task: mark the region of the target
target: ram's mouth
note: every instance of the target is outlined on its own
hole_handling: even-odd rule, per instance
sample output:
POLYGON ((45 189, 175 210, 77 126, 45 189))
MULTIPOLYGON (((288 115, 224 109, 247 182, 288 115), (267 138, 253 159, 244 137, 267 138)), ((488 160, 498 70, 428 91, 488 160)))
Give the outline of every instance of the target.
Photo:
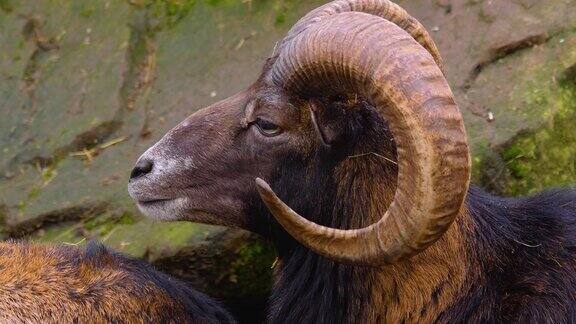
POLYGON ((138 205, 146 207, 151 206, 156 206, 163 205, 171 201, 172 201, 176 200, 172 198, 170 199, 158 199, 142 200, 138 200, 137 203, 138 205))
POLYGON ((133 200, 135 201, 138 207, 146 209, 151 208, 161 208, 166 206, 180 199, 181 198, 152 193, 149 191, 140 189, 131 182, 128 187, 128 191, 133 200))
POLYGON ((169 199, 165 198, 159 199, 140 199, 136 201, 137 207, 143 214, 152 219, 162 221, 171 221, 180 219, 180 215, 182 211, 186 209, 185 206, 187 202, 187 198, 178 197, 180 198, 173 198, 169 199))

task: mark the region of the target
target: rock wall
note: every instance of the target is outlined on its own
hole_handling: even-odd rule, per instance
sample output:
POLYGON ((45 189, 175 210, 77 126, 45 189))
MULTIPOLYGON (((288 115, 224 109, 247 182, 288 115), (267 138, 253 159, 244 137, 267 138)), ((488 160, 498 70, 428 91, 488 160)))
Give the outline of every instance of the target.
MULTIPOLYGON (((153 223, 140 216, 126 192, 128 174, 137 157, 175 124, 193 112, 246 87, 254 80, 275 43, 302 14, 326 1, 282 0, 0 0, 0 237, 78 244, 94 238, 132 255, 145 258, 168 271, 189 280, 209 294, 228 300, 235 309, 249 313, 260 306, 269 288, 274 250, 259 238, 246 232, 190 223, 153 223)), ((576 183, 576 94, 576 0, 407 0, 398 2, 427 26, 443 54, 447 76, 463 113, 473 149, 475 181, 494 192, 507 195, 526 194, 552 186, 576 183)))

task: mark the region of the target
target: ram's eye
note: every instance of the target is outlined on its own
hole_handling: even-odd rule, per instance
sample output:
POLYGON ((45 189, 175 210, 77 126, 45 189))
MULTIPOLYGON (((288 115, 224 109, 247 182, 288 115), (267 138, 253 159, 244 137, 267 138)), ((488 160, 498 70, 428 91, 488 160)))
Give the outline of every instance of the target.
POLYGON ((269 121, 258 118, 254 122, 258 129, 264 136, 268 136, 269 137, 279 135, 282 131, 282 129, 277 125, 269 121))

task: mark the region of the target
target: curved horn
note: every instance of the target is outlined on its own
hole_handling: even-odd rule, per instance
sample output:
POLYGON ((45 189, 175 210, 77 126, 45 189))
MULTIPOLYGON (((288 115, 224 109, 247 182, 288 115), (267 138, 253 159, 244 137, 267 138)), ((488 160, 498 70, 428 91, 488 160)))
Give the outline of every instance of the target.
POLYGON ((315 9, 299 20, 290 30, 285 37, 277 47, 278 54, 284 46, 288 43, 296 36, 315 23, 337 14, 348 12, 362 12, 377 16, 394 23, 407 32, 425 48, 429 51, 440 68, 442 69, 442 61, 438 50, 433 40, 425 28, 421 23, 406 12, 403 8, 388 0, 336 0, 315 9))
POLYGON ((470 158, 463 121, 450 89, 441 71, 430 54, 407 33, 396 25, 379 17, 363 13, 349 12, 326 18, 303 31, 287 44, 265 77, 267 81, 303 98, 309 98, 319 94, 356 93, 368 100, 388 122, 397 145, 398 161, 397 187, 394 198, 387 211, 377 223, 358 230, 339 230, 318 225, 300 216, 280 200, 263 180, 257 179, 256 183, 262 199, 280 224, 297 240, 317 253, 339 261, 375 265, 392 263, 418 253, 437 240, 448 228, 459 212, 466 195, 470 176, 470 158))

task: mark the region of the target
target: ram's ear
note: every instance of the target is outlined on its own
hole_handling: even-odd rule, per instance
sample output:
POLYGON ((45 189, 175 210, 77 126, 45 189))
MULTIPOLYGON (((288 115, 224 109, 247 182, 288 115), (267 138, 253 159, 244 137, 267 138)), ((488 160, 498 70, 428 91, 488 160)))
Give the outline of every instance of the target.
POLYGON ((327 147, 336 147, 350 140, 349 137, 356 127, 353 125, 356 118, 350 115, 357 114, 359 103, 355 96, 350 97, 338 96, 331 96, 322 100, 311 100, 308 105, 313 126, 321 142, 327 147))
POLYGON ((321 124, 320 119, 322 114, 321 113, 322 109, 319 108, 318 102, 310 102, 309 106, 308 104, 312 124, 313 124, 315 131, 321 142, 325 147, 330 147, 333 140, 332 136, 327 136, 327 131, 323 124, 321 124))

